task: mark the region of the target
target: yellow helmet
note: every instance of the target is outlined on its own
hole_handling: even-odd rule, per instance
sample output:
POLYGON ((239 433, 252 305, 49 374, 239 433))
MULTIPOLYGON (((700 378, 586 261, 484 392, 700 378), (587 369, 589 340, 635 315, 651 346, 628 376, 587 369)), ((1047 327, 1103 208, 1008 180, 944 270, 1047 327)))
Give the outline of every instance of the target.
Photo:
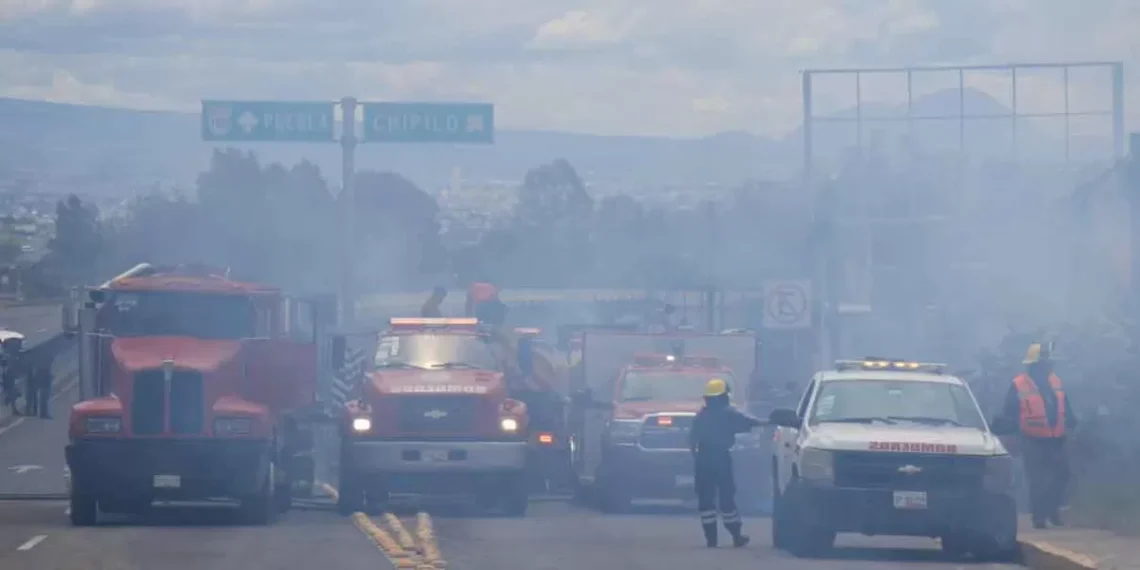
POLYGON ((1039 343, 1033 343, 1029 345, 1025 358, 1023 360, 1023 364, 1033 364, 1045 360, 1051 360, 1051 347, 1049 344, 1039 343))
POLYGON ((708 381, 704 395, 706 397, 715 397, 723 395, 728 392, 728 385, 723 379, 717 378, 713 378, 708 381))

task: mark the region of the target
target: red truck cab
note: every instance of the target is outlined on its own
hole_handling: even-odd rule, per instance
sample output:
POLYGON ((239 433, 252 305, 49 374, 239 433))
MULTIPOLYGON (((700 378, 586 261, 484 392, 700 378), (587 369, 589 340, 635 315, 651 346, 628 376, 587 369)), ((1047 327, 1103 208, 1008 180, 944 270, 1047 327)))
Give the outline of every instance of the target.
POLYGON ((516 374, 505 344, 496 340, 493 332, 481 328, 476 319, 395 318, 380 336, 371 370, 366 373, 358 399, 347 403, 341 443, 339 508, 347 514, 365 508, 382 509, 392 492, 437 495, 471 494, 487 506, 496 506, 513 515, 524 515, 528 499, 524 476, 527 453, 527 405, 510 397, 507 375, 516 374))
POLYGON ((312 477, 296 458, 306 447, 292 414, 313 403, 317 386, 317 350, 314 330, 297 335, 285 296, 275 288, 232 280, 222 275, 142 266, 90 292, 94 323, 82 336, 80 371, 82 400, 71 408, 66 457, 70 472, 70 516, 75 525, 96 524, 99 513, 139 513, 156 500, 201 500, 223 497, 239 500, 242 513, 253 522, 266 525, 291 503, 291 487, 299 477, 312 477))
POLYGON ((604 509, 615 512, 625 510, 633 499, 686 499, 693 496, 693 470, 688 440, 693 418, 703 405, 703 392, 708 381, 714 378, 724 379, 732 389, 737 387, 738 380, 730 369, 714 357, 678 356, 671 354, 638 354, 632 363, 622 368, 614 385, 612 416, 603 439, 602 460, 598 470, 597 493, 604 509))

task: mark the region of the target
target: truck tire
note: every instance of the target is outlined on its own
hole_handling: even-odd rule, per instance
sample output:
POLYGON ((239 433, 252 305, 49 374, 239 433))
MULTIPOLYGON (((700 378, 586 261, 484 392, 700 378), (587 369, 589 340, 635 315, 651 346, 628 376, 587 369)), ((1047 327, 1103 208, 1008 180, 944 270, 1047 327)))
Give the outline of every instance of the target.
POLYGON ((818 525, 806 519, 804 515, 807 512, 802 498, 802 492, 793 473, 793 479, 781 497, 784 523, 782 539, 788 551, 795 556, 801 558, 816 558, 824 555, 832 549, 836 535, 836 531, 818 525))
POLYGON ((632 506, 632 499, 627 489, 619 483, 614 481, 603 481, 596 489, 598 492, 598 498, 602 512, 609 514, 621 514, 629 512, 632 506))
POLYGON ((94 526, 98 524, 99 512, 98 498, 90 491, 84 479, 77 476, 73 473, 70 486, 69 501, 69 516, 71 524, 78 527, 94 526))
POLYGON ((253 495, 242 498, 239 505, 239 513, 242 520, 251 525, 264 526, 270 525, 275 522, 278 509, 278 503, 276 499, 275 468, 275 462, 270 461, 265 475, 259 488, 253 495))
POLYGON ((508 480, 507 485, 503 492, 502 500, 502 508, 505 515, 509 517, 524 517, 529 507, 529 494, 527 486, 522 484, 525 480, 525 476, 514 480, 508 480))

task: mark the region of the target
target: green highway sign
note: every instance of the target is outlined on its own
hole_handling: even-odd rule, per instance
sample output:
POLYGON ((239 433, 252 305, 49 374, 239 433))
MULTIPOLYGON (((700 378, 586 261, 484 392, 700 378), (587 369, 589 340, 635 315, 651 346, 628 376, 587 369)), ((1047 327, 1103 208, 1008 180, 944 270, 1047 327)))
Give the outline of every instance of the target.
POLYGON ((201 116, 202 135, 203 141, 260 142, 272 141, 281 142, 334 142, 334 103, 326 102, 242 101, 209 101, 203 100, 201 116))
POLYGON ((363 142, 491 144, 494 139, 494 108, 492 104, 482 103, 363 103, 364 127, 363 142))

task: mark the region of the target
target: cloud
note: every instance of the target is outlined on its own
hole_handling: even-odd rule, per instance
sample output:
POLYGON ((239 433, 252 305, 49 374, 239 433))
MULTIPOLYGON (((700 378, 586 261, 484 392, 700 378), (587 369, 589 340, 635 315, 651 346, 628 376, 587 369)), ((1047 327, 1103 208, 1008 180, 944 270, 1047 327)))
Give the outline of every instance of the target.
MULTIPOLYGON (((542 128, 618 134, 700 135, 728 129, 778 134, 795 129, 800 117, 800 73, 801 69, 1099 59, 1140 63, 1140 4, 1131 0, 1086 0, 1079 4, 1057 0, 591 0, 386 0, 382 2, 291 0, 0 0, 0 95, 155 108, 195 109, 200 98, 337 99, 348 94, 367 100, 492 100, 501 128, 542 128)), ((1065 90, 1061 76, 1028 73, 1020 80, 1019 105, 1061 106, 1065 90)), ((1070 99, 1101 100, 1109 81, 1089 71, 1070 77, 1070 99)), ((854 87, 838 79, 819 83, 815 94, 820 108, 851 105, 854 87)), ((864 98, 902 102, 906 95, 900 79, 868 78, 864 98)), ((1008 79, 974 72, 966 83, 1008 100, 1008 79)), ((950 88, 957 77, 949 77, 925 82, 950 88)))

